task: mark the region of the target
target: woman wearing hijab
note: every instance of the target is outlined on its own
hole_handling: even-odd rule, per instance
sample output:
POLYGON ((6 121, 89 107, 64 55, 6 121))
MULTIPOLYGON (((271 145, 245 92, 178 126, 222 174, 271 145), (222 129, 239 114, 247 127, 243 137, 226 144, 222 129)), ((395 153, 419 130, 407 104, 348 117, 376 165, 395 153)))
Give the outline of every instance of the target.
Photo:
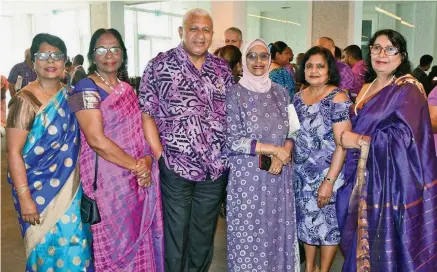
POLYGON ((299 271, 299 256, 296 226, 293 186, 291 180, 291 174, 290 155, 293 143, 287 139, 288 129, 288 118, 287 109, 289 96, 285 88, 271 81, 268 73, 271 60, 267 45, 263 40, 258 39, 247 44, 242 55, 243 76, 238 84, 231 87, 226 98, 226 119, 227 123, 226 140, 226 149, 230 164, 230 170, 227 191, 227 221, 228 267, 229 271, 299 271), (271 159, 271 166, 262 171, 259 167, 260 155, 264 155, 271 159))

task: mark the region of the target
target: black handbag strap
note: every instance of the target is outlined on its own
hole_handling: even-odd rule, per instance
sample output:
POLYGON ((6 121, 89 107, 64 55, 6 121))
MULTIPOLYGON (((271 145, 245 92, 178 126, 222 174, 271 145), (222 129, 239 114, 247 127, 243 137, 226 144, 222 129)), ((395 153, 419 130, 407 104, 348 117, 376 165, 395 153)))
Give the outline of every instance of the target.
POLYGON ((97 184, 98 168, 98 156, 96 152, 95 155, 96 153, 95 164, 95 170, 94 177, 93 188, 95 192, 97 189, 97 184))

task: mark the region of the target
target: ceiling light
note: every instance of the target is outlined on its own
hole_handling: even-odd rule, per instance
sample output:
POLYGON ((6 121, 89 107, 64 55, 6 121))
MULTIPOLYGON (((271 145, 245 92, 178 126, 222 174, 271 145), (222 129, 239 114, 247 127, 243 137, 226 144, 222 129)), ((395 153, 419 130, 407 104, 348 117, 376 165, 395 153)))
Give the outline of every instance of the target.
POLYGON ((300 26, 301 24, 295 22, 284 20, 277 19, 275 18, 267 17, 251 14, 247 14, 247 16, 252 17, 263 19, 279 22, 291 24, 298 25, 300 26))
POLYGON ((401 24, 403 24, 407 26, 412 27, 412 28, 416 26, 408 23, 408 22, 401 20, 401 24))
POLYGON ((385 10, 378 7, 375 7, 375 10, 379 12, 389 16, 397 20, 401 21, 401 17, 398 16, 385 10))

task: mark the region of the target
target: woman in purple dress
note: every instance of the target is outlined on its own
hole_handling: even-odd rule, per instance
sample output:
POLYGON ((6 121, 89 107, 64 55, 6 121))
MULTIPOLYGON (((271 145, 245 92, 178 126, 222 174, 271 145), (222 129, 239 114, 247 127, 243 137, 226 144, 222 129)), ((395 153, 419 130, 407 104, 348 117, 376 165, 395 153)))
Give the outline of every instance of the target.
POLYGON ((321 47, 313 47, 305 54, 300 71, 305 83, 308 87, 295 95, 292 101, 297 113, 301 128, 291 135, 294 140, 293 159, 294 186, 296 195, 298 238, 304 243, 306 264, 306 272, 318 271, 315 263, 316 247, 321 246, 321 272, 329 271, 337 251, 337 246, 340 241, 340 233, 336 217, 335 205, 336 191, 344 183, 342 170, 346 152, 339 144, 340 135, 343 131, 352 129, 349 119, 349 110, 351 103, 346 93, 337 87, 340 79, 336 66, 335 60, 329 50, 321 47))
POLYGON ((287 91, 281 86, 270 81, 268 71, 271 59, 267 46, 264 41, 258 39, 248 44, 242 54, 243 76, 239 83, 230 88, 226 98, 227 131, 226 140, 226 147, 229 158, 230 168, 229 179, 227 189, 227 219, 228 267, 230 271, 299 271, 299 255, 295 224, 294 192, 291 179, 290 155, 292 144, 287 138, 288 130, 288 119, 287 108, 289 99, 287 91), (260 154, 268 155, 271 159, 271 165, 268 171, 259 169, 259 160, 260 154))
POLYGON ((338 218, 341 231, 341 246, 346 258, 342 271, 421 271, 425 272, 436 271, 437 253, 437 162, 428 107, 421 84, 410 75, 411 65, 408 59, 406 41, 400 33, 389 29, 376 32, 369 42, 367 83, 358 97, 352 111, 353 132, 345 132, 341 138, 342 145, 349 149, 345 165, 345 185, 338 190, 337 207, 338 218), (358 149, 365 141, 371 142, 365 175, 360 175, 357 182, 358 149))

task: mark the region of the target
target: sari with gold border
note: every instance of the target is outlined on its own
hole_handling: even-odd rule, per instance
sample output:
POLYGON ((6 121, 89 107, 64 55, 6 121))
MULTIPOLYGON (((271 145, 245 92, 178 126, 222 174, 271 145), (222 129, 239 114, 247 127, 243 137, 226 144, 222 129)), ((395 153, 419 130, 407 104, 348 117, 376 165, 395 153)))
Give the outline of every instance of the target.
MULTIPOLYGON (((22 152, 31 196, 36 205, 41 218, 41 223, 34 226, 23 221, 21 214, 20 203, 16 191, 12 190, 14 204, 24 240, 27 262, 25 271, 68 271, 92 271, 90 236, 89 226, 81 223, 80 209, 79 204, 82 193, 77 162, 79 150, 79 130, 76 118, 71 112, 68 106, 67 99, 70 90, 65 86, 52 98, 46 106, 42 106, 30 91, 22 90, 11 100, 10 107, 11 114, 8 118, 8 128, 30 129, 22 152), (27 114, 33 115, 27 125, 22 125, 28 117, 27 114), (32 111, 28 104, 32 103, 36 111, 32 111)), ((8 182, 12 184, 12 179, 8 172, 8 182)))

